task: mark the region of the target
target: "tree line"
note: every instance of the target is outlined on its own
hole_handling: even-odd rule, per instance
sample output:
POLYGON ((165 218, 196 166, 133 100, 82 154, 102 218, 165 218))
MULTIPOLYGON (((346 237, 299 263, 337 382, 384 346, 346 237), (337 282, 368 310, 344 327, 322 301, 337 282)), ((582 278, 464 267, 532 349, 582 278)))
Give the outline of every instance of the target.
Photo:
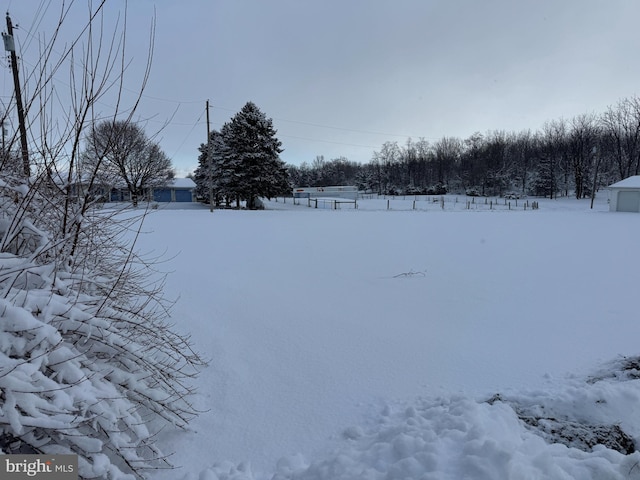
POLYGON ((539 131, 524 130, 519 132, 489 131, 483 134, 478 132, 465 139, 446 136, 432 143, 422 138, 415 140, 409 139, 403 146, 397 142, 386 142, 374 153, 369 163, 361 164, 342 157, 326 161, 321 155, 309 163, 288 167, 292 183, 297 186, 322 186, 346 184, 356 185, 362 190, 385 194, 442 194, 448 192, 462 192, 472 195, 502 195, 509 192, 531 195, 552 197, 573 195, 577 198, 589 197, 599 188, 640 172, 640 98, 634 97, 623 99, 600 114, 582 114, 569 119, 563 118, 546 122, 539 131))

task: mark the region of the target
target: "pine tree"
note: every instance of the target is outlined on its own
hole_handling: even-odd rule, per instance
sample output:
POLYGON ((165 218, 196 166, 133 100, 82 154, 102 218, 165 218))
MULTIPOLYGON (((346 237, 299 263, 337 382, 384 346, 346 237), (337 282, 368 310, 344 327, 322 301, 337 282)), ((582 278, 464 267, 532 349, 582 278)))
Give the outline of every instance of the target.
POLYGON ((247 208, 255 208, 257 198, 262 197, 270 198, 290 192, 287 167, 278 155, 282 152, 280 141, 275 137, 276 131, 273 126, 272 120, 267 118, 254 103, 248 102, 232 119, 223 129, 222 133, 227 150, 224 161, 226 170, 225 174, 231 181, 230 187, 238 197, 247 200, 247 208))
POLYGON ((199 165, 195 173, 197 190, 197 195, 208 200, 211 204, 219 205, 222 199, 225 199, 228 204, 232 198, 236 196, 234 186, 233 165, 229 157, 229 149, 225 142, 224 132, 228 129, 226 123, 220 131, 211 131, 207 145, 202 143, 199 148, 200 154, 199 159, 199 165))
POLYGON ((555 165, 554 157, 550 155, 542 157, 539 161, 537 171, 532 183, 533 193, 538 196, 553 198, 557 188, 555 165))

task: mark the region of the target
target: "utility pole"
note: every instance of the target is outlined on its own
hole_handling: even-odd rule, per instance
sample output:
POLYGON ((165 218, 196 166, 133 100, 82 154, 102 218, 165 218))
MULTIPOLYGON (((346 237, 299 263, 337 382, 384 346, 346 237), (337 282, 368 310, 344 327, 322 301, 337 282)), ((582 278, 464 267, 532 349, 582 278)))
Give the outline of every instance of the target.
POLYGON ((23 165, 23 172, 28 179, 30 176, 30 167, 28 153, 28 149, 24 110, 22 100, 19 77, 17 58, 15 51, 15 43, 13 37, 13 26, 8 11, 6 17, 7 33, 3 35, 5 50, 10 52, 11 65, 12 69, 19 124, 23 165))
POLYGON ((206 112, 207 132, 207 143, 208 143, 210 135, 210 125, 209 106, 209 100, 207 100, 206 103, 206 112))
POLYGON ((207 98, 206 105, 207 136, 206 150, 207 158, 207 172, 206 177, 208 181, 209 192, 210 212, 213 214, 214 206, 213 180, 211 171, 212 167, 211 163, 212 164, 210 148, 210 124, 209 105, 209 101, 207 98))
POLYGON ((596 146, 594 146, 591 151, 593 159, 592 162, 595 163, 592 188, 591 194, 591 198, 590 209, 593 209, 594 201, 596 194, 597 182, 599 166, 600 166, 601 157, 598 153, 598 150, 596 146))

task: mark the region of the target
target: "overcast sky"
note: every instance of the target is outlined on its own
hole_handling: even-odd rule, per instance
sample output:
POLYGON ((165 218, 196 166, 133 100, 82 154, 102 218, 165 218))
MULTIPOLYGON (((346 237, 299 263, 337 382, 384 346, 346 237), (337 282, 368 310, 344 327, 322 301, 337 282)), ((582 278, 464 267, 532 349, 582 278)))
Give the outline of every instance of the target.
MULTIPOLYGON (((129 87, 137 90, 136 68, 143 64, 149 42, 149 25, 156 14, 155 49, 151 74, 139 112, 149 134, 168 122, 157 139, 182 176, 197 166, 198 146, 206 140, 205 100, 211 101, 211 128, 218 128, 251 100, 273 121, 284 149, 281 158, 289 164, 311 163, 319 154, 328 160, 342 156, 354 161, 368 162, 386 140, 404 144, 408 138, 436 141, 445 135, 466 138, 477 131, 539 129, 545 121, 591 112, 600 113, 623 98, 636 95, 640 89, 640 1, 632 0, 183 0, 130 0, 128 7, 128 55, 134 58, 129 87)), ((18 27, 16 35, 19 45, 30 48, 24 53, 25 66, 37 51, 36 42, 26 42, 40 34, 49 35, 50 21, 58 16, 60 0, 2 0, 18 27)), ((107 0, 108 23, 124 5, 123 0, 107 0)), ((78 17, 71 16, 68 21, 81 25, 86 13, 86 0, 78 1, 78 17)), ((10 70, 4 67, 3 96, 9 95, 12 87, 10 70)), ((64 83, 69 76, 65 72, 59 81, 64 83)))

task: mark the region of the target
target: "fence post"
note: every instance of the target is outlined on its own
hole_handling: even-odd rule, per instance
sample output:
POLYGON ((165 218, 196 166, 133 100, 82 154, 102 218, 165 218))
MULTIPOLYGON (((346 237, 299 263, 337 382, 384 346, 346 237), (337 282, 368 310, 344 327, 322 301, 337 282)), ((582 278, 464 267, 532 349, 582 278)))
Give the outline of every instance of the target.
POLYGON ((391 200, 387 199, 387 210, 391 209, 390 208, 390 201, 391 200))
POLYGON ((411 209, 415 210, 416 208, 416 202, 417 201, 413 200, 413 208, 411 209))

